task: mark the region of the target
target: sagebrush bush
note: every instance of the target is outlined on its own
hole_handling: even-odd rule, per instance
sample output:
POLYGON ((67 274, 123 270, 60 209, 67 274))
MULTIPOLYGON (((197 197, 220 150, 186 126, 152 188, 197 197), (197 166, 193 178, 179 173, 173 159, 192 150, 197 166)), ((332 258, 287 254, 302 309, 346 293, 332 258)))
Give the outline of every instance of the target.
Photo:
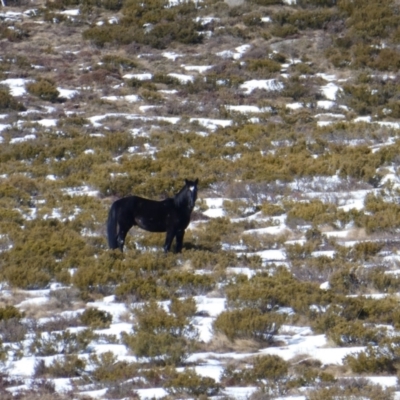
POLYGON ((105 24, 101 26, 92 27, 83 32, 84 39, 90 40, 97 46, 102 47, 107 43, 113 43, 119 45, 128 44, 132 42, 144 44, 156 48, 166 48, 171 42, 175 41, 186 44, 197 44, 202 42, 203 37, 199 32, 202 28, 200 24, 194 21, 190 16, 193 16, 195 11, 195 5, 191 3, 182 3, 178 4, 173 7, 168 7, 167 2, 158 0, 148 1, 145 5, 136 0, 131 0, 125 4, 122 8, 123 17, 118 25, 105 24))
POLYGON ((243 368, 238 368, 233 364, 228 364, 224 369, 221 376, 221 381, 225 383, 228 386, 241 386, 262 384, 269 380, 272 383, 276 383, 286 380, 288 377, 289 367, 289 363, 277 355, 261 355, 263 356, 258 356, 251 359, 250 363, 243 368))
POLYGON ((98 382, 108 383, 130 379, 138 373, 138 365, 134 363, 130 363, 126 361, 122 361, 118 360, 116 356, 112 352, 108 351, 100 354, 91 354, 89 358, 89 363, 93 369, 92 376, 95 381, 98 382))
POLYGON ((210 377, 206 377, 198 375, 194 369, 186 368, 183 372, 177 373, 170 379, 166 382, 165 387, 168 393, 172 395, 176 395, 180 396, 184 395, 191 396, 214 396, 218 394, 221 388, 220 384, 210 377))
POLYGON ((35 82, 27 84, 27 89, 29 93, 33 95, 38 97, 43 100, 53 102, 57 101, 60 93, 58 91, 54 81, 50 79, 46 78, 39 78, 35 82))
POLYGON ((309 308, 312 304, 321 306, 329 304, 332 299, 332 293, 324 291, 319 289, 318 284, 310 282, 302 282, 297 280, 288 272, 283 269, 279 269, 272 277, 266 274, 258 274, 249 279, 245 278, 235 284, 228 285, 226 290, 227 303, 228 307, 241 308, 249 308, 261 311, 263 313, 267 313, 280 307, 292 307, 296 312, 308 314, 310 310, 309 308))
POLYGON ((385 340, 378 346, 368 345, 365 351, 362 351, 356 354, 350 354, 344 358, 344 363, 349 366, 354 373, 367 373, 372 374, 387 373, 391 374, 398 373, 399 369, 398 361, 399 355, 399 342, 397 338, 393 340, 385 340))
POLYGON ((10 94, 8 89, 0 86, 0 110, 8 110, 25 111, 25 107, 19 102, 10 94))
POLYGON ((130 348, 137 357, 141 358, 145 358, 156 364, 177 365, 181 364, 190 354, 193 350, 197 333, 191 321, 191 319, 196 309, 196 307, 193 299, 189 298, 186 300, 180 300, 174 299, 171 303, 168 312, 153 300, 134 310, 137 323, 133 334, 123 334, 124 343, 130 348))
POLYGON ((89 307, 80 315, 80 319, 83 324, 88 326, 94 329, 101 329, 109 327, 112 321, 112 315, 105 311, 93 307, 89 307))
POLYGON ((367 378, 347 378, 347 377, 338 380, 331 385, 323 387, 317 387, 307 391, 307 399, 312 400, 317 400, 321 399, 332 400, 340 398, 352 399, 353 398, 367 398, 373 400, 394 400, 394 394, 392 388, 384 388, 380 385, 371 383, 367 378))
POLYGON ((43 356, 47 356, 61 354, 70 354, 81 353, 85 351, 90 343, 94 338, 92 330, 86 329, 77 333, 72 333, 68 330, 59 333, 55 332, 49 333, 37 333, 29 345, 29 350, 32 355, 43 356))
POLYGON ((85 370, 86 365, 86 361, 80 358, 76 355, 67 355, 63 357, 57 357, 47 366, 44 360, 38 360, 35 365, 34 374, 35 377, 42 377, 65 378, 71 378, 78 377, 82 376, 85 370))
POLYGON ((3 342, 20 342, 24 340, 26 333, 27 335, 28 329, 27 324, 21 321, 21 314, 18 313, 14 316, 12 316, 12 312, 10 313, 6 312, 7 316, 3 316, 0 320, 0 332, 3 342))
POLYGON ((223 333, 230 341, 234 341, 237 339, 250 339, 262 342, 272 343, 279 329, 286 319, 285 315, 271 312, 267 313, 263 313, 257 309, 247 308, 240 309, 228 310, 218 315, 213 324, 213 331, 223 333))

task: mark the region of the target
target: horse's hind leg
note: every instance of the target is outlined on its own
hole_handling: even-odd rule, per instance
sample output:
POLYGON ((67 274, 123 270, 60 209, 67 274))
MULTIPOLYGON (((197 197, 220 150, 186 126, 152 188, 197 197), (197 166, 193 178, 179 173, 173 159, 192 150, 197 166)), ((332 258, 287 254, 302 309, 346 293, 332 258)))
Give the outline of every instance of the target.
POLYGON ((125 224, 119 224, 119 227, 117 235, 117 239, 118 247, 121 251, 122 253, 125 242, 125 239, 129 230, 130 227, 124 225, 127 225, 125 224))
POLYGON ((171 250, 170 249, 175 235, 175 232, 171 230, 172 231, 167 231, 166 236, 165 242, 164 245, 164 252, 166 253, 171 250))
POLYGON ((118 233, 117 238, 118 247, 123 253, 123 248, 125 243, 125 239, 127 234, 128 233, 120 229, 118 233))
POLYGON ((182 250, 183 244, 183 240, 185 232, 186 231, 182 230, 176 233, 176 253, 180 253, 182 250))

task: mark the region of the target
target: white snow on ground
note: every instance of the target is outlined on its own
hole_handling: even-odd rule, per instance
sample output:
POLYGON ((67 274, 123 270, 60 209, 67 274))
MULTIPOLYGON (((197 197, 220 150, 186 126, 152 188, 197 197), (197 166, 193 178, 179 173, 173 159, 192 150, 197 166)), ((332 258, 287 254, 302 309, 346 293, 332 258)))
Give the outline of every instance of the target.
POLYGON ((170 59, 174 61, 178 58, 183 56, 184 55, 173 52, 165 52, 161 54, 166 58, 170 59))
POLYGON ((168 76, 170 76, 179 80, 181 83, 186 84, 194 81, 194 76, 190 75, 186 75, 177 73, 169 73, 168 76))
POLYGON ((226 50, 216 53, 216 55, 226 59, 230 58, 234 59, 238 59, 242 58, 243 54, 251 48, 251 46, 249 45, 245 45, 237 47, 236 47, 234 51, 230 50, 226 50))
POLYGON ((125 101, 129 103, 132 103, 140 101, 140 97, 137 95, 127 95, 125 96, 105 96, 101 97, 101 99, 109 101, 125 101))
POLYGON ((201 73, 203 73, 212 68, 212 66, 200 66, 186 65, 182 64, 181 67, 185 69, 187 71, 195 71, 201 73))
POLYGON ((61 88, 57 88, 60 94, 59 93, 59 97, 67 99, 71 99, 80 93, 79 92, 78 90, 65 89, 61 88))
POLYGON ((4 85, 9 87, 11 95, 14 96, 23 96, 26 92, 26 90, 25 85, 30 82, 32 81, 28 79, 18 78, 10 78, 0 82, 1 85, 4 85))
POLYGON ((202 126, 209 129, 213 131, 220 127, 226 127, 232 125, 232 121, 230 120, 215 119, 203 118, 190 118, 189 121, 192 122, 196 122, 202 126))
POLYGON ((247 81, 240 85, 240 88, 244 90, 246 94, 250 94, 251 93, 256 89, 260 89, 268 91, 279 91, 283 89, 284 85, 280 82, 275 79, 268 79, 266 80, 251 80, 247 81))
POLYGON ((225 108, 229 111, 231 111, 245 114, 248 113, 260 113, 269 112, 272 110, 271 107, 263 107, 261 108, 257 106, 247 105, 226 105, 225 108))
POLYGON ((128 79, 147 80, 151 80, 152 78, 152 74, 150 73, 143 73, 139 74, 125 74, 123 77, 123 78, 128 79))
POLYGON ((329 100, 333 100, 332 101, 336 100, 337 94, 337 93, 340 89, 340 87, 335 84, 336 83, 331 82, 326 85, 322 87, 321 86, 321 91, 324 96, 329 100))

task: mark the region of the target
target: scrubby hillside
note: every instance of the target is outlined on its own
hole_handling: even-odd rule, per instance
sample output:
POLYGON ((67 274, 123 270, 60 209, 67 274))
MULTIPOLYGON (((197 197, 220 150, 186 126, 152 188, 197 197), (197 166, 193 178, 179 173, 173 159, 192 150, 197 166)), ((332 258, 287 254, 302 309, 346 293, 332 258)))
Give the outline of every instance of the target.
POLYGON ((347 398, 396 399, 400 346, 397 331, 400 327, 398 246, 400 242, 399 168, 400 82, 397 74, 400 64, 400 9, 397 1, 337 0, 281 1, 277 0, 169 2, 162 0, 58 0, 50 2, 7 1, 0 9, 0 328, 1 398, 35 399, 104 398, 205 398, 218 396, 235 399, 285 398, 312 399, 347 398), (186 179, 199 178, 199 197, 185 236, 183 254, 162 254, 163 235, 134 229, 128 234, 125 254, 107 249, 104 227, 112 201, 132 193, 158 200, 176 194, 186 179))

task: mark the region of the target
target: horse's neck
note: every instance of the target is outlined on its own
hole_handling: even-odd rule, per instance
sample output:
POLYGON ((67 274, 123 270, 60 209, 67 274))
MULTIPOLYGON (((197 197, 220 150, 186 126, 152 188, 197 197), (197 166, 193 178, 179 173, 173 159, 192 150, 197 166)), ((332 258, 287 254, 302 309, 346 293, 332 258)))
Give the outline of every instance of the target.
POLYGON ((174 198, 174 203, 177 208, 184 209, 190 212, 192 211, 193 207, 190 207, 189 202, 186 196, 181 192, 179 192, 174 198))

